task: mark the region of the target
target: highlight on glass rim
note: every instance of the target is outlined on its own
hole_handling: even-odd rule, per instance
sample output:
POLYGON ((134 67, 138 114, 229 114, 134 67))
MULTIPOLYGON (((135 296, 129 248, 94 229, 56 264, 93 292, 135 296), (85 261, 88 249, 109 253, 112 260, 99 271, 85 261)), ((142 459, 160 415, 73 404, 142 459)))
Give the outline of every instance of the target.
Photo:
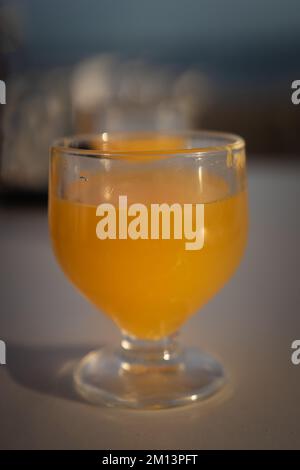
POLYGON ((300 2, 296 0, 163 0, 0 0, 0 424, 0 469, 19 464, 30 468, 45 462, 66 466, 75 460, 84 467, 103 465, 177 465, 232 464, 235 450, 245 450, 245 459, 272 459, 274 450, 300 450, 299 432, 300 358, 299 276, 300 200, 299 118, 300 108, 300 2))

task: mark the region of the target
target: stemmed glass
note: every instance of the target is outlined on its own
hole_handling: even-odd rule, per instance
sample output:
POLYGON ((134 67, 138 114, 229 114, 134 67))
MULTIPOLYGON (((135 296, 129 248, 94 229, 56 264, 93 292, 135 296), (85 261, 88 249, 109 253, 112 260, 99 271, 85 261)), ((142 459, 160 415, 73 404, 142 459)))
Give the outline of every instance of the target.
POLYGON ((205 131, 173 133, 106 133, 62 139, 54 144, 51 151, 49 190, 49 224, 54 253, 65 274, 87 299, 117 324, 122 334, 120 347, 109 346, 92 352, 82 359, 75 369, 74 380, 77 391, 89 401, 98 404, 116 405, 134 408, 161 408, 177 406, 203 399, 217 391, 224 384, 225 376, 222 366, 213 358, 199 351, 182 346, 178 338, 178 329, 211 298, 232 275, 240 261, 245 247, 247 235, 247 196, 244 140, 235 135, 205 131))

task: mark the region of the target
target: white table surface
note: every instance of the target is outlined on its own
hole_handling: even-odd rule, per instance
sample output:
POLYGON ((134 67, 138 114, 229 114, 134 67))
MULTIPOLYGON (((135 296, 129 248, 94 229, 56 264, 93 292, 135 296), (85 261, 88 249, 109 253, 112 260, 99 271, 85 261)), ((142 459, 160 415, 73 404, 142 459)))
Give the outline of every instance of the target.
POLYGON ((249 243, 246 255, 237 273, 221 292, 186 325, 182 335, 185 342, 209 351, 221 359, 231 377, 231 382, 220 394, 204 402, 187 407, 161 411, 130 411, 91 406, 81 401, 72 390, 72 368, 75 361, 86 352, 106 342, 118 341, 118 332, 111 322, 91 307, 67 281, 54 260, 49 243, 46 212, 39 209, 27 210, 0 208, 0 338, 7 342, 7 364, 0 366, 0 449, 182 449, 249 448, 300 448, 300 366, 291 365, 291 342, 300 337, 300 166, 290 164, 285 167, 271 164, 251 166, 249 172, 249 182, 251 215, 249 243))

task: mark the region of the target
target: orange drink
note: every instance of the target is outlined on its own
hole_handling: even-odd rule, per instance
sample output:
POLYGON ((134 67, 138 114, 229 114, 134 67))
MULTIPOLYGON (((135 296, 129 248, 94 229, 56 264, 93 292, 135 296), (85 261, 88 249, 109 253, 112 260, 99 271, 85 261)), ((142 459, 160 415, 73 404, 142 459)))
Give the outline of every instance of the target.
POLYGON ((202 190, 188 171, 176 177, 173 174, 172 186, 164 184, 158 181, 155 188, 155 194, 150 198, 150 183, 156 175, 149 171, 140 173, 136 179, 135 185, 127 190, 128 199, 135 200, 149 204, 152 200, 158 201, 204 203, 205 231, 205 239, 203 248, 195 251, 186 251, 184 240, 150 240, 112 239, 100 240, 96 237, 96 227, 98 219, 96 215, 97 204, 103 201, 117 202, 115 194, 125 190, 119 181, 95 176, 87 177, 89 183, 88 190, 84 180, 70 186, 67 190, 68 197, 64 198, 50 194, 50 222, 54 250, 59 262, 67 276, 86 297, 103 312, 112 317, 121 329, 139 338, 157 339, 176 331, 189 316, 194 313, 215 294, 231 275, 241 258, 246 240, 247 227, 246 194, 244 190, 230 196, 225 181, 204 173, 202 177, 202 190), (114 187, 114 193, 105 197, 105 192, 114 187))

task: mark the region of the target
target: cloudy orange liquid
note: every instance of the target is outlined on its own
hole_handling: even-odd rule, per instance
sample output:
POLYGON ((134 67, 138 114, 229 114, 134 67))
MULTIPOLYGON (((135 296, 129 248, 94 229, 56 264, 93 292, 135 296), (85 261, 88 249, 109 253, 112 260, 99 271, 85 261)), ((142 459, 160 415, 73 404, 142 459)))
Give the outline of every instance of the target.
POLYGON ((220 178, 204 172, 200 175, 193 170, 186 170, 155 174, 147 169, 139 171, 132 180, 121 173, 113 176, 89 175, 69 186, 62 197, 57 196, 50 184, 49 212, 51 236, 56 256, 66 275, 89 300, 117 323, 119 327, 135 337, 146 339, 158 339, 175 331, 219 290, 230 277, 239 263, 245 247, 247 230, 247 201, 245 189, 230 196, 226 182, 220 178), (116 204, 119 194, 128 196, 129 203, 136 202, 147 204, 158 202, 183 202, 204 203, 205 235, 204 247, 197 251, 185 250, 185 240, 130 240, 99 240, 96 235, 96 226, 99 219, 96 215, 96 206, 105 200, 116 204))

